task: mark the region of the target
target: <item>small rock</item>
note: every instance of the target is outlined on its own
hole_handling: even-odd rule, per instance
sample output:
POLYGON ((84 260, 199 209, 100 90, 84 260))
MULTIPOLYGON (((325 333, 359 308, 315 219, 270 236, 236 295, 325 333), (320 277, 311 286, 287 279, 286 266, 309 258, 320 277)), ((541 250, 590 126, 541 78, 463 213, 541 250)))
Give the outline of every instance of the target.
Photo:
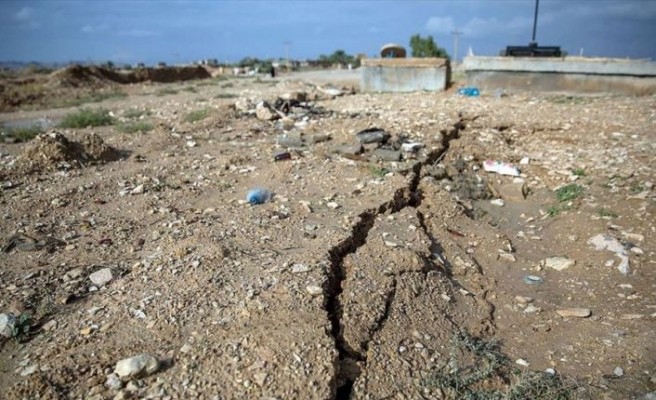
POLYGON ((51 320, 42 325, 42 329, 45 331, 49 331, 57 327, 57 321, 55 320, 51 320))
POLYGON ((15 324, 15 318, 13 314, 8 314, 0 313, 0 335, 7 337, 12 337, 13 331, 15 324))
POLYGON ((104 268, 91 274, 89 277, 92 283, 97 286, 101 287, 110 282, 113 278, 113 273, 111 268, 104 268))
POLYGON ((538 312, 541 310, 540 308, 535 306, 531 304, 532 305, 528 305, 524 310, 524 313, 533 313, 538 312))
POLYGON ((521 359, 517 359, 515 363, 522 366, 526 367, 530 366, 530 364, 527 360, 523 359, 519 358, 521 359))
POLYGON ((123 383, 116 374, 110 374, 107 378, 104 384, 104 385, 110 389, 114 390, 118 390, 122 388, 123 387, 123 383))
POLYGON ((253 375, 254 380, 257 385, 261 387, 265 385, 264 384, 268 375, 268 374, 263 372, 261 373, 257 373, 253 375))
POLYGON ((556 313, 563 317, 570 317, 585 318, 590 316, 591 314, 591 310, 586 308, 569 308, 567 309, 561 309, 556 311, 556 313))
POLYGON ((503 199, 494 199, 489 202, 493 205, 499 206, 501 207, 505 205, 505 203, 503 199))
POLYGON ((296 274, 298 273, 302 273, 309 272, 311 268, 309 266, 302 264, 294 264, 292 267, 291 272, 296 274))
POLYGON ((530 162, 530 158, 528 157, 524 157, 520 160, 519 164, 522 165, 528 165, 530 162))
POLYGON ((310 295, 314 296, 318 296, 322 294, 323 293, 323 289, 321 287, 314 285, 308 285, 307 287, 306 285, 306 290, 310 295))
POLYGON ((21 376, 27 376, 37 371, 38 367, 38 365, 34 364, 24 368, 20 373, 21 376))
POLYGON ((624 236, 627 240, 634 241, 643 242, 644 240, 644 236, 640 234, 627 232, 622 232, 624 236))
POLYGON ((386 161, 399 161, 401 158, 401 152, 399 151, 384 149, 376 149, 373 153, 373 155, 377 157, 379 160, 386 161))
POLYGON ((341 206, 338 203, 334 202, 329 202, 328 201, 327 206, 330 208, 334 210, 335 209, 339 208, 341 206))
POLYGON ((132 189, 130 193, 134 195, 139 194, 143 194, 145 190, 144 186, 145 185, 141 184, 132 189))
POLYGON ((141 354, 136 356, 118 361, 115 367, 115 373, 121 378, 127 378, 127 379, 144 377, 152 374, 158 371, 160 366, 159 361, 153 356, 146 354, 141 354))
POLYGON ((533 302, 534 300, 533 298, 525 296, 515 296, 515 299, 518 303, 523 304, 528 304, 533 302))
POLYGON ((502 185, 495 187, 501 198, 507 201, 518 201, 525 200, 528 193, 528 188, 524 182, 519 182, 517 183, 510 183, 502 185))
POLYGON ((192 346, 188 343, 185 343, 180 350, 183 353, 188 353, 192 350, 192 346))
POLYGON ((613 372, 615 376, 622 377, 624 374, 624 370, 620 367, 616 367, 613 372))
POLYGON ((401 145, 401 149, 403 152, 407 152, 412 153, 416 152, 423 147, 423 144, 418 142, 412 142, 410 143, 404 143, 401 145))
POLYGON ((355 156, 361 154, 363 151, 363 147, 360 143, 356 145, 345 145, 339 146, 334 149, 335 152, 342 155, 355 156))
POLYGON ((544 265, 545 267, 554 269, 558 271, 561 271, 575 265, 576 263, 575 261, 570 259, 567 257, 551 257, 544 260, 544 265))
POLYGON ((86 336, 90 335, 94 329, 91 327, 86 327, 80 330, 80 334, 86 336))
POLYGON ((625 320, 642 319, 644 315, 640 314, 624 314, 620 316, 620 319, 625 320))
POLYGON ((501 252, 499 255, 500 258, 505 260, 507 261, 514 262, 516 261, 516 257, 513 254, 505 252, 501 252))
POLYGON ((264 102, 261 102, 257 104, 255 111, 257 118, 264 121, 268 121, 275 120, 281 117, 276 112, 272 110, 268 103, 264 102))

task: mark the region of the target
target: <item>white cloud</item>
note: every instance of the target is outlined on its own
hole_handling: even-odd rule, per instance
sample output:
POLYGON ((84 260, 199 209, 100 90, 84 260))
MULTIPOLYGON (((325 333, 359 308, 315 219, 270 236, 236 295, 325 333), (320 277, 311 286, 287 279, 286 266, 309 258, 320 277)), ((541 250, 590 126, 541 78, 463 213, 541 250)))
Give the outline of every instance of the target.
POLYGON ((18 21, 25 22, 26 22, 32 19, 33 14, 33 10, 29 7, 23 7, 14 15, 14 19, 18 21))
POLYGON ((86 33, 94 33, 103 32, 110 28, 109 27, 108 24, 104 23, 103 24, 95 25, 91 25, 87 24, 81 28, 81 32, 86 33))
POLYGON ((430 17, 425 26, 426 30, 433 33, 444 34, 450 34, 455 28, 455 23, 452 17, 451 16, 447 17, 430 17))
POLYGON ((137 29, 131 29, 127 30, 123 30, 118 33, 121 36, 143 37, 149 37, 154 36, 158 34, 158 32, 153 31, 149 30, 137 29))

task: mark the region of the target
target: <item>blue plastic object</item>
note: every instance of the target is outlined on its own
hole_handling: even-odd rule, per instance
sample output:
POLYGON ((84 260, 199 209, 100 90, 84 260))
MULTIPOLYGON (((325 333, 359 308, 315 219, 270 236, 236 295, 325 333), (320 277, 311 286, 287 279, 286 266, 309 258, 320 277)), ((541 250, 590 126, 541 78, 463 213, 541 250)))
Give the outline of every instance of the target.
POLYGON ((466 87, 458 89, 457 94, 463 95, 471 97, 476 97, 480 95, 480 92, 478 88, 474 87, 466 87))
POLYGON ((256 188, 250 190, 247 194, 246 199, 250 204, 256 205, 263 204, 269 201, 272 197, 271 192, 266 189, 262 188, 256 188))

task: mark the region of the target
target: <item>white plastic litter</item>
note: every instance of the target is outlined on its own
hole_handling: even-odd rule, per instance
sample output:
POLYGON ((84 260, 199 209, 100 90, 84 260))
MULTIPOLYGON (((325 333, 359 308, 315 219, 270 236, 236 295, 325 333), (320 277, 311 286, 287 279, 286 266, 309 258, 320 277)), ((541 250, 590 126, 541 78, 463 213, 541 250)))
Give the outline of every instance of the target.
POLYGON ((497 173, 502 175, 515 176, 519 176, 521 171, 512 164, 507 163, 499 161, 491 160, 486 160, 483 165, 484 170, 487 172, 492 172, 497 173))

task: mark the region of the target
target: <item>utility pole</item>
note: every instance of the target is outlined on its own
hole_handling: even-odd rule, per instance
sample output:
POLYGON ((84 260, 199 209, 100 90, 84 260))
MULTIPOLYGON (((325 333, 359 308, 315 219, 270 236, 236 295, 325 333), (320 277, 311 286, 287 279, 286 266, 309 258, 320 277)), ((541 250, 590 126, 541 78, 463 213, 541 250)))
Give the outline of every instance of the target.
POLYGON ((536 44, 537 46, 536 39, 536 32, 538 16, 539 2, 539 0, 536 0, 534 17, 534 21, 533 28, 531 45, 535 46, 536 44))
POLYGON ((287 41, 283 42, 283 43, 285 46, 286 59, 287 69, 288 74, 290 71, 289 49, 289 48, 292 43, 293 42, 287 41))
POLYGON ((463 32, 456 29, 457 30, 455 30, 451 32, 454 37, 454 55, 453 60, 454 68, 457 63, 458 57, 458 45, 459 37, 463 32))

